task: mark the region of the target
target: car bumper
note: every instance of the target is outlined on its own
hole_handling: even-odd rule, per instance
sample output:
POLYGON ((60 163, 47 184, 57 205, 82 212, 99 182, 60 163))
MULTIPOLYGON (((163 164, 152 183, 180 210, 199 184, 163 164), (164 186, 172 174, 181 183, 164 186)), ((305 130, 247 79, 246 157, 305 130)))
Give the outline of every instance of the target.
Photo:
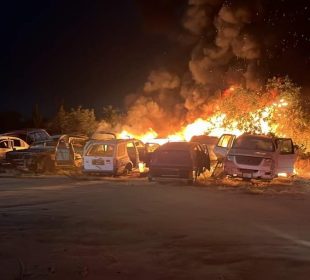
POLYGON ((149 173, 149 177, 156 178, 173 178, 188 179, 192 179, 193 177, 193 171, 192 169, 174 168, 150 168, 149 173))
POLYGON ((265 179, 269 180, 274 178, 275 176, 273 171, 271 167, 269 166, 260 166, 262 165, 256 166, 252 166, 238 165, 234 163, 228 163, 226 162, 224 166, 224 173, 228 175, 234 177, 250 179, 265 179))

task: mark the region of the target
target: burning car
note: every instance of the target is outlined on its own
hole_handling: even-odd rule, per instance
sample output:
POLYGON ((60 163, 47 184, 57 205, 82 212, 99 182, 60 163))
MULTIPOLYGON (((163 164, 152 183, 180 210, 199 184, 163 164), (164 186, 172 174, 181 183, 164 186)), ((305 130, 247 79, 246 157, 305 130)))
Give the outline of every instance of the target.
POLYGON ((199 143, 189 142, 168 142, 157 149, 152 155, 149 168, 149 181, 151 181, 155 178, 175 178, 186 179, 188 183, 192 183, 196 181, 199 175, 207 169, 211 170, 210 169, 210 160, 209 156, 206 151, 199 143))
POLYGON ((95 173, 111 175, 117 175, 126 174, 135 169, 139 169, 140 173, 143 173, 148 154, 147 147, 142 141, 135 139, 116 139, 116 135, 109 133, 112 137, 90 140, 85 146, 83 156, 83 173, 95 173))
POLYGON ((79 167, 82 163, 82 158, 83 148, 88 138, 84 136, 62 135, 57 135, 55 136, 50 136, 48 140, 44 140, 35 142, 27 149, 18 151, 14 151, 6 153, 6 162, 16 168, 24 170, 28 170, 38 172, 52 171, 57 168, 79 167))
POLYGON ((278 176, 288 176, 294 174, 294 164, 297 157, 292 139, 288 138, 277 138, 269 136, 244 134, 238 137, 231 134, 223 134, 214 150, 217 156, 222 161, 224 169, 224 173, 230 176, 251 179, 265 179, 270 180, 278 176))

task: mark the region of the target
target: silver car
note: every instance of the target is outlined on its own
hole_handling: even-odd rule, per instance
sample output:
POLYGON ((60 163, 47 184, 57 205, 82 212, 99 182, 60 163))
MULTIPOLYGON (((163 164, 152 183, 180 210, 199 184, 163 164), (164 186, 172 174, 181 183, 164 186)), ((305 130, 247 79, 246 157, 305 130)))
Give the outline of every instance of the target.
POLYGON ((294 166, 297 156, 292 139, 288 138, 277 138, 269 136, 245 134, 238 137, 231 134, 223 134, 219 140, 214 150, 219 160, 222 162, 225 174, 234 177, 238 177, 250 179, 265 179, 270 180, 278 176, 289 176, 294 174, 294 166))

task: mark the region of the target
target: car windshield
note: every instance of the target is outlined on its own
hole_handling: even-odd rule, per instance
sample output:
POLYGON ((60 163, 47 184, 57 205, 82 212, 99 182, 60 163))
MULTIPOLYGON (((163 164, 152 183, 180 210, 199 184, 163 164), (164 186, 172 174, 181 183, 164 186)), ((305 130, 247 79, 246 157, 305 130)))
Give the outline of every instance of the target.
POLYGON ((233 148, 237 148, 251 150, 256 150, 268 152, 271 152, 275 150, 272 140, 267 138, 251 137, 240 137, 236 139, 233 145, 233 148))
POLYGON ((170 164, 178 165, 189 164, 187 163, 191 162, 191 156, 189 151, 183 150, 162 150, 156 152, 154 160, 158 163, 163 164, 167 164, 172 165, 170 164))

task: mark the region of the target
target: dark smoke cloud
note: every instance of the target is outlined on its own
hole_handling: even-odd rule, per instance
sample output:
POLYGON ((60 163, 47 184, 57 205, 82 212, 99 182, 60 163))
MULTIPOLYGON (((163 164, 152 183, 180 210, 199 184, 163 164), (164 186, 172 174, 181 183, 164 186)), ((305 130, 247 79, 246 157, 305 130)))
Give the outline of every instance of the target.
MULTIPOLYGON (((252 22, 256 7, 257 0, 247 6, 238 1, 204 0, 189 0, 179 23, 184 28, 179 37, 189 41, 193 47, 188 61, 188 69, 183 75, 178 75, 167 70, 155 70, 151 72, 140 94, 128 95, 127 102, 129 106, 124 128, 134 133, 147 132, 150 127, 164 136, 179 130, 182 125, 192 121, 198 117, 206 117, 212 113, 212 101, 219 96, 222 90, 233 84, 241 84, 246 87, 253 88, 258 87, 261 81, 259 60, 261 56, 261 47, 260 40, 251 33, 249 27, 252 22)), ((161 0, 160 5, 166 5, 169 1, 161 0)))

